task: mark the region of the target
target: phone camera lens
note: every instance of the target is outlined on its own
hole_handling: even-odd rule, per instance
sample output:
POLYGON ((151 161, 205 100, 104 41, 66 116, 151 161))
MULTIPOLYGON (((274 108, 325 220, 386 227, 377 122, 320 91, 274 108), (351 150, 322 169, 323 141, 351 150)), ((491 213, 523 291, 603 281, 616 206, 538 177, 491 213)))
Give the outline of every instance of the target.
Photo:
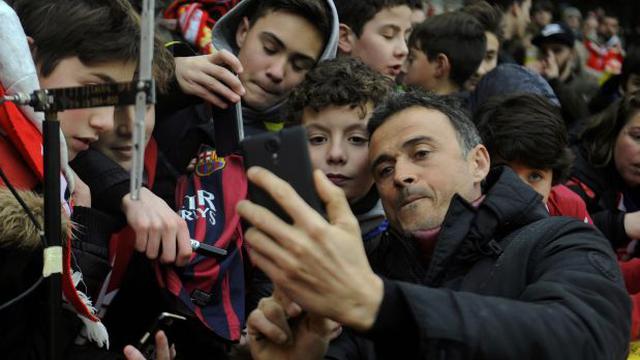
POLYGON ((272 153, 276 153, 279 151, 280 147, 280 142, 278 138, 272 138, 274 139, 270 139, 266 142, 265 143, 265 148, 268 152, 272 153))

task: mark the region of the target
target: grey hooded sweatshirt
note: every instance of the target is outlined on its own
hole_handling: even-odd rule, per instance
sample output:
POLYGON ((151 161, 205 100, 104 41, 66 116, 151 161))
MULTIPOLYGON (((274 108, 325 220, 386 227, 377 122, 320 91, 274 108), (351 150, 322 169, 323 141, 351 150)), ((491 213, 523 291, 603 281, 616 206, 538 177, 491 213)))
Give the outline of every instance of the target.
MULTIPOLYGON (((238 4, 218 21, 213 28, 212 41, 215 48, 219 50, 225 49, 237 56, 239 51, 235 39, 235 35, 238 27, 247 13, 258 0, 244 0, 238 4)), ((284 119, 282 115, 282 110, 284 101, 276 104, 270 108, 262 111, 258 111, 243 104, 242 109, 245 135, 252 135, 269 130, 279 130, 282 126, 284 119)), ((331 28, 331 32, 324 49, 320 57, 319 61, 335 58, 337 51, 339 22, 337 12, 333 0, 326 0, 331 12, 332 21, 331 28)))

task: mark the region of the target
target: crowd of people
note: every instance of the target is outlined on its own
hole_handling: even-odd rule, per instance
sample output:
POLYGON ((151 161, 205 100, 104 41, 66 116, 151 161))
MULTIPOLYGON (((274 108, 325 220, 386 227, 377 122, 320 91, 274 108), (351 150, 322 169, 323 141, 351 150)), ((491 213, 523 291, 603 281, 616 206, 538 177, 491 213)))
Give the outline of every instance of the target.
MULTIPOLYGON (((429 0, 177 0, 158 2, 152 68, 157 102, 146 107, 144 183, 137 200, 130 195, 135 107, 123 106, 66 110, 58 114, 62 137, 63 297, 62 322, 55 331, 64 359, 428 359, 437 358, 626 359, 640 334, 640 47, 626 42, 616 13, 558 5, 548 0, 468 0, 458 9, 435 14, 429 0), (244 168, 237 142, 238 130, 223 121, 232 110, 240 111, 246 138, 298 125, 305 128, 315 190, 326 211, 317 212, 286 182, 262 167, 244 168), (265 190, 287 215, 286 219, 250 200, 248 186, 265 190), (192 240, 224 250, 224 254, 205 255, 192 249, 192 240), (167 312, 186 317, 164 327, 152 327, 167 312), (138 341, 151 326, 152 347, 143 349, 138 341)), ((0 0, 0 97, 30 90, 129 82, 138 79, 141 26, 141 0, 0 0)), ((47 359, 51 330, 45 326, 48 297, 43 283, 43 246, 40 229, 43 220, 42 114, 7 101, 0 103, 0 169, 5 176, 0 189, 0 359, 47 359)))

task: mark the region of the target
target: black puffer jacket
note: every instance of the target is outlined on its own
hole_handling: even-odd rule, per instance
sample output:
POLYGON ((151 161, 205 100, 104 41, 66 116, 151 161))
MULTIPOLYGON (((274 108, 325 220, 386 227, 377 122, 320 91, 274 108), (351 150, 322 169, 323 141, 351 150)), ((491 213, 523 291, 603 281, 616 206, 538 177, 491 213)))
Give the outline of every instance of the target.
POLYGON ((375 323, 368 333, 358 335, 346 330, 332 345, 327 358, 336 359, 424 359, 527 359, 624 359, 627 351, 630 313, 630 305, 615 258, 606 240, 590 226, 568 218, 548 218, 538 195, 507 168, 497 168, 492 171, 487 179, 486 196, 479 208, 475 208, 459 197, 454 197, 442 227, 435 250, 429 264, 420 261, 415 242, 390 231, 367 247, 373 269, 384 278, 384 298, 375 323))

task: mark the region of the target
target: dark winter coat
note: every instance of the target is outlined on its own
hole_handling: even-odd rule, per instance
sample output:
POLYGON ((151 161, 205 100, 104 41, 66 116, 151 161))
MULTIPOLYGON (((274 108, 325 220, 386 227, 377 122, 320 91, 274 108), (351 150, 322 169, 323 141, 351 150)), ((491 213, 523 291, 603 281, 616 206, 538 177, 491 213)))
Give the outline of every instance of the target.
POLYGON ((357 335, 348 329, 332 344, 327 359, 467 359, 624 359, 626 354, 629 334, 630 305, 615 258, 606 240, 590 226, 575 220, 561 217, 549 218, 539 196, 509 169, 502 167, 493 170, 488 177, 484 200, 477 209, 458 196, 454 197, 443 224, 434 252, 428 264, 421 260, 415 242, 390 231, 368 245, 368 254, 373 269, 384 278, 384 295, 375 324, 367 333, 357 335))

